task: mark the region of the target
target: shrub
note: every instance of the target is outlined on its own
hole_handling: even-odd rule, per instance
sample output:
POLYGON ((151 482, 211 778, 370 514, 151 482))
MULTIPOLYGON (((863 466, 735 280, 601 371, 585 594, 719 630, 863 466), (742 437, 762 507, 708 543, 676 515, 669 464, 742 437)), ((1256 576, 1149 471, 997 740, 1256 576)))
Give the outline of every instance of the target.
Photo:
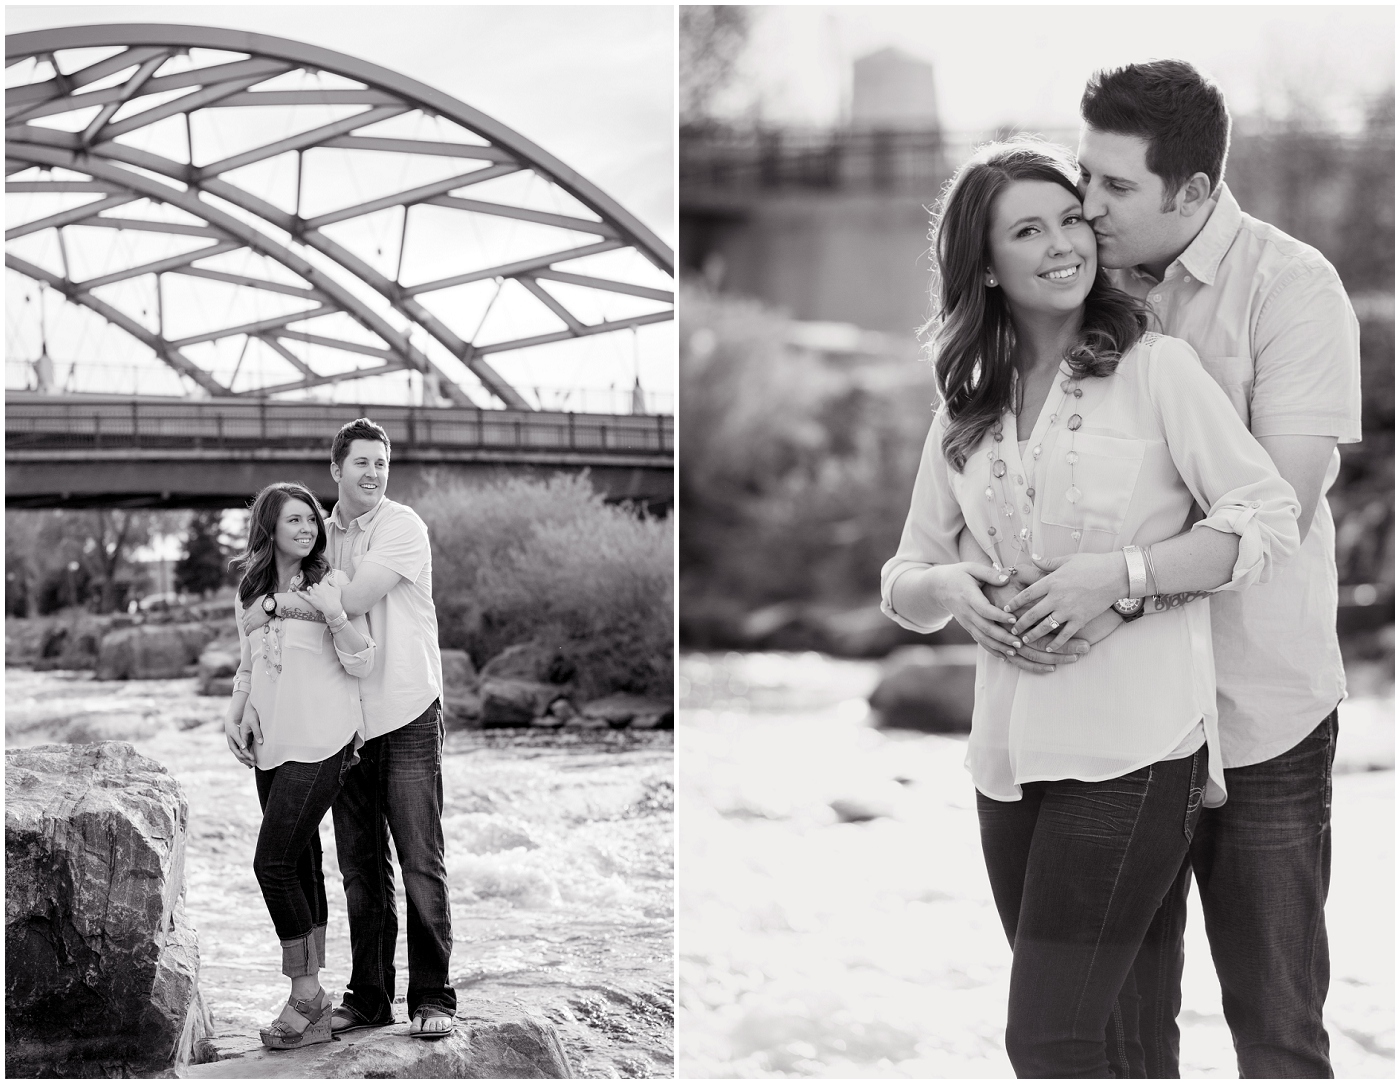
POLYGON ((513 644, 532 643, 550 650, 576 671, 580 694, 591 697, 619 690, 669 699, 672 687, 672 521, 640 516, 629 508, 608 505, 583 476, 558 475, 545 482, 514 478, 478 486, 452 482, 431 486, 413 505, 428 526, 433 549, 435 595, 441 646, 467 650, 479 666, 513 644))

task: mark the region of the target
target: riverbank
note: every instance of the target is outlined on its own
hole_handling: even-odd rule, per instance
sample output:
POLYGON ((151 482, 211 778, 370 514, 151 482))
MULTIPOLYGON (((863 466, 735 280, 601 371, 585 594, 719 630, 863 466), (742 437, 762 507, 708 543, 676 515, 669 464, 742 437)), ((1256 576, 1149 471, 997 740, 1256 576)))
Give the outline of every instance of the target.
MULTIPOLYGON (((672 1075, 672 744, 670 731, 499 731, 451 731, 443 748, 444 824, 455 943, 451 981, 461 991, 538 1011, 554 1023, 578 1075, 604 1078, 672 1075)), ((220 1034, 253 1034, 273 1016, 287 996, 278 946, 250 865, 260 817, 251 774, 232 759, 221 730, 224 699, 196 696, 194 679, 98 682, 85 672, 6 671, 6 736, 11 747, 70 737, 75 740, 122 739, 167 767, 182 784, 190 804, 186 908, 200 938, 202 988, 220 1034)), ((349 975, 349 940, 329 818, 322 827, 330 910, 324 983, 337 999, 349 975)), ((402 992, 408 969, 402 940, 396 964, 402 992)), ((399 888, 401 928, 407 905, 399 888)))
MULTIPOLYGON (((816 655, 732 654, 683 657, 680 673, 682 785, 680 964, 681 1075, 687 1077, 1010 1077, 1002 1042, 1010 957, 983 870, 972 789, 962 765, 966 739, 871 729, 866 699, 879 677, 879 665, 816 655)), ((1333 976, 1326 1011, 1337 1077, 1394 1076, 1394 691, 1373 675, 1356 674, 1354 696, 1343 704, 1334 793, 1334 862, 1328 916, 1333 976)), ((1233 1078, 1238 1074, 1193 893, 1181 1025, 1182 1076, 1233 1078)))

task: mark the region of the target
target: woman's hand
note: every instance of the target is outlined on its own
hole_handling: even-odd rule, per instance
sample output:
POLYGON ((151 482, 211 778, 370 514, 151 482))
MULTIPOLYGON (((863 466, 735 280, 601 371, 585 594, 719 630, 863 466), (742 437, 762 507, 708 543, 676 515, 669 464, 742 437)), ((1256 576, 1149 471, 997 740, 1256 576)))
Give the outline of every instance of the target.
POLYGON ((245 700, 241 711, 231 710, 226 716, 224 727, 227 742, 231 751, 239 762, 253 769, 256 765, 253 749, 254 739, 260 744, 263 739, 258 715, 250 700, 245 700))
POLYGON ((1012 657, 1021 643, 1020 637, 1011 635, 1007 628, 1015 619, 1012 615, 991 604, 983 594, 983 585, 1005 585, 1009 578, 1007 573, 977 562, 963 562, 954 564, 934 565, 920 572, 916 589, 927 591, 938 606, 952 615, 976 642, 998 657, 1012 657))
MULTIPOLYGON (((1096 623, 1092 622, 1076 638, 1067 642, 1065 652, 1052 652, 1036 648, 1024 642, 1006 661, 1028 673, 1046 674, 1054 672, 1057 666, 1071 664, 1089 652, 1091 645, 1097 640, 1088 638, 1086 631, 1096 623)), ((1007 605, 1026 587, 1046 574, 1033 565, 1020 566, 1008 582, 1003 585, 991 584, 983 587, 984 596, 1003 613, 1007 605)), ((1109 633, 1095 628, 1101 638, 1109 633)))
POLYGON ((1120 551, 1110 553, 1076 554, 1048 562, 1049 574, 1019 592, 1005 607, 1021 614, 1011 631, 1030 642, 1052 634, 1052 639, 1042 646, 1043 650, 1058 651, 1087 624, 1107 611, 1117 599, 1125 597, 1129 589, 1126 564, 1120 551))
POLYGON ((252 632, 266 624, 271 620, 271 616, 264 611, 263 601, 266 596, 256 596, 244 610, 240 619, 240 624, 245 635, 251 636, 252 632))
POLYGON ((343 611, 341 588, 324 579, 310 587, 297 592, 298 596, 323 614, 327 618, 338 617, 343 611))

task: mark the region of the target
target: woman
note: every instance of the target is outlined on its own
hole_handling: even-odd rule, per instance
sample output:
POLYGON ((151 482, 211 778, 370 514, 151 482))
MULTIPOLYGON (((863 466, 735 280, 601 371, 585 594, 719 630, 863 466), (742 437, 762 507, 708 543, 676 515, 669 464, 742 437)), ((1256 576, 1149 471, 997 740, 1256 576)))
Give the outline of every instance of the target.
MULTIPOLYGON (((1098 273, 1094 232, 1084 220, 1068 153, 1037 140, 985 147, 953 179, 936 230, 935 370, 941 401, 926 444, 899 552, 882 571, 883 608, 903 626, 928 633, 956 616, 979 640, 974 717, 967 760, 975 784, 985 863, 1013 956, 1006 1045, 1018 1076, 1110 1076, 1104 1032, 1137 953, 1158 905, 1180 867, 1201 806, 1226 800, 1218 746, 1209 610, 1204 592, 1250 586, 1298 548, 1297 500, 1184 341, 1146 333, 1146 313, 1098 273), (1005 660, 1033 642, 1058 651, 1078 634, 1101 641, 1073 664, 1028 674, 1005 660), (1146 595, 1203 593, 1178 608, 1143 616, 1146 595), (960 539, 974 542, 980 560, 960 562, 960 539), (1183 534, 1194 500, 1208 515, 1183 534), (982 586, 1003 587, 995 607, 983 595, 982 586)), ((1122 1021, 1131 1052, 1136 1021, 1122 1021)))
POLYGON ((357 678, 371 671, 376 651, 363 618, 348 621, 341 603, 342 572, 331 570, 325 555, 327 535, 320 506, 309 490, 297 483, 275 483, 258 494, 250 514, 248 550, 238 561, 242 574, 235 605, 240 627, 241 662, 224 728, 229 746, 239 761, 253 768, 263 816, 253 865, 282 948, 283 973, 291 978, 291 997, 275 1021, 260 1033, 265 1046, 278 1049, 331 1041, 331 1000, 319 984, 318 971, 324 963, 327 910, 318 829, 364 739, 357 678), (301 590, 313 608, 278 612, 250 635, 242 631, 242 613, 250 607, 275 608, 274 593, 301 590))

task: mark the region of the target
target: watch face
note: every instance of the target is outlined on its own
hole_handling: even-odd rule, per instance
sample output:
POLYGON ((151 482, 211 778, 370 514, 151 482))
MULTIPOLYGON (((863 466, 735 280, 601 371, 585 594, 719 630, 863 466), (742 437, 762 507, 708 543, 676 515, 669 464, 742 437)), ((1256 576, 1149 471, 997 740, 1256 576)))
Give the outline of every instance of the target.
POLYGON ((265 613, 270 615, 275 614, 277 605, 275 598, 268 596, 263 599, 263 606, 265 613))
POLYGON ((1120 599, 1113 604, 1113 608, 1122 616, 1126 617, 1134 615, 1141 611, 1145 601, 1141 599, 1120 599))

